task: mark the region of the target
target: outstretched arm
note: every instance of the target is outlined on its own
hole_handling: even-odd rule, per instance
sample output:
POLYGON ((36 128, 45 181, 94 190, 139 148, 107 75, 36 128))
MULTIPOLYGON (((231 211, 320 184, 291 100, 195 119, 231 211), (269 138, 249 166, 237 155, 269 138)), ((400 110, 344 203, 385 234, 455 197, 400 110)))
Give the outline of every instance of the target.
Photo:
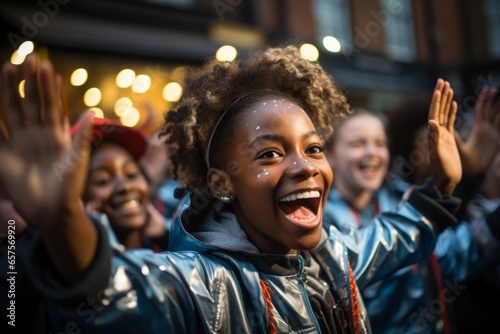
POLYGON ((35 53, 26 58, 23 68, 23 75, 25 79, 25 98, 21 99, 17 92, 17 68, 7 62, 2 68, 2 82, 3 101, 0 113, 2 122, 0 137, 0 181, 17 211, 29 225, 39 230, 45 246, 58 272, 67 283, 76 282, 92 262, 98 242, 95 227, 85 214, 80 198, 82 193, 87 172, 92 113, 88 112, 81 116, 81 126, 72 143, 67 131, 58 94, 60 83, 50 62, 39 58, 35 53))
POLYGON ((453 101, 453 91, 450 86, 449 82, 438 79, 434 91, 429 111, 428 120, 429 129, 428 134, 429 153, 431 164, 431 177, 434 184, 445 197, 451 195, 462 176, 462 168, 459 154, 456 142, 454 126, 457 112, 457 103, 453 101))

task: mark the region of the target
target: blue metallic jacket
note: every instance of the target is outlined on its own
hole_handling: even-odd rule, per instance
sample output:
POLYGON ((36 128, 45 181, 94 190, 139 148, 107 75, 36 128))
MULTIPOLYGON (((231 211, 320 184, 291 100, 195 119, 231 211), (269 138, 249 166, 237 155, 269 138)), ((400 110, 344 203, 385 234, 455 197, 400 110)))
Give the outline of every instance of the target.
MULTIPOLYGON (((86 274, 75 286, 67 287, 59 281, 40 240, 33 240, 29 261, 30 276, 37 277, 35 286, 50 301, 49 312, 55 331, 105 333, 269 333, 270 320, 259 281, 261 277, 268 285, 272 301, 272 312, 278 333, 316 333, 321 332, 307 295, 303 276, 304 262, 302 256, 260 254, 239 225, 234 214, 220 203, 210 206, 185 197, 180 203, 174 217, 170 234, 171 252, 155 253, 148 250, 124 250, 111 235, 107 237, 105 219, 97 225, 99 232, 99 243, 95 259, 86 274)), ((394 213, 378 217, 369 228, 343 235, 333 225, 325 230, 318 246, 309 252, 332 277, 328 283, 340 298, 343 307, 350 311, 352 306, 351 288, 348 272, 348 262, 352 266, 355 278, 360 289, 428 256, 435 247, 436 235, 432 217, 425 217, 413 207, 411 197, 408 202, 403 202, 394 213)), ((364 306, 361 301, 361 333, 371 333, 364 306)), ((348 316, 349 328, 353 329, 353 318, 348 316)))
MULTIPOLYGON (((378 334, 445 333, 447 328, 451 328, 449 309, 452 303, 466 287, 463 282, 478 275, 485 266, 485 262, 481 254, 491 251, 492 245, 498 244, 485 225, 471 224, 462 222, 452 228, 447 228, 439 235, 433 255, 417 264, 403 268, 385 279, 363 288, 361 292, 366 306, 373 332, 378 334)), ((368 228, 377 211, 388 214, 397 210, 401 196, 410 185, 398 181, 390 184, 386 183, 374 196, 380 210, 374 210, 372 205, 361 211, 357 211, 348 205, 334 188, 331 189, 324 215, 323 222, 326 227, 336 226, 341 232, 351 234, 353 230, 368 228)))

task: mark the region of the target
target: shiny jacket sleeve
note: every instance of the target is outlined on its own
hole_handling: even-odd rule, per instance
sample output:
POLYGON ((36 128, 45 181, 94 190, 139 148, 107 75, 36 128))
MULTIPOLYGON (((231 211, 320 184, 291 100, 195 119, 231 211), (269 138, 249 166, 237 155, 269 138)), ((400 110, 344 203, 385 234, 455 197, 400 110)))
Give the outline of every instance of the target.
POLYGON ((448 226, 456 225, 456 219, 453 214, 460 203, 458 199, 452 198, 443 198, 439 192, 431 183, 427 183, 420 187, 416 187, 404 197, 397 209, 391 212, 385 212, 375 218, 373 224, 358 230, 353 229, 349 234, 345 234, 341 237, 348 247, 348 259, 353 267, 355 276, 360 289, 390 275, 399 269, 420 261, 429 256, 436 246, 437 235, 448 226))
POLYGON ((500 208, 478 220, 470 222, 462 221, 458 226, 451 228, 447 228, 444 232, 439 235, 435 251, 439 262, 442 278, 452 282, 465 282, 474 279, 480 275, 486 270, 498 265, 500 262, 500 244, 495 233, 495 228, 500 225, 500 208))
POLYGON ((191 251, 155 253, 150 250, 126 250, 112 239, 112 235, 108 235, 105 224, 97 223, 100 244, 93 262, 85 276, 73 286, 69 287, 62 283, 51 266, 40 240, 34 240, 33 248, 28 252, 31 256, 27 261, 38 264, 32 267, 29 274, 40 278, 36 283, 36 289, 48 299, 50 320, 54 332, 109 333, 191 333, 196 334, 206 332, 238 333, 247 332, 249 328, 256 328, 255 332, 263 332, 268 324, 267 313, 262 311, 263 300, 257 275, 242 275, 237 273, 246 272, 255 272, 255 268, 247 262, 241 261, 234 262, 231 257, 204 255, 191 251), (243 285, 248 289, 240 289, 243 285))
POLYGON ((40 238, 36 236, 31 240, 25 261, 30 264, 29 275, 38 278, 33 280, 34 287, 48 300, 48 313, 51 325, 55 332, 79 332, 88 333, 92 332, 121 333, 133 332, 154 333, 158 332, 171 333, 178 331, 195 333, 197 328, 185 328, 198 326, 196 321, 186 321, 185 314, 196 314, 184 282, 177 271, 170 266, 167 256, 163 257, 148 250, 127 251, 113 239, 113 235, 108 233, 105 223, 96 222, 99 238, 99 245, 92 265, 78 283, 70 287, 64 285, 53 268, 40 238))

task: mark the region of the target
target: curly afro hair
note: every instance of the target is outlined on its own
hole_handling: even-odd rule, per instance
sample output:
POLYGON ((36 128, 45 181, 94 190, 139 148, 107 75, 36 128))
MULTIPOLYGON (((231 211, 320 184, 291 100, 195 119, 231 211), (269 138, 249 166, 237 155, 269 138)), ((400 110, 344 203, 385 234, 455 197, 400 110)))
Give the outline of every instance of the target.
MULTIPOLYGON (((206 61, 201 67, 191 69, 187 75, 185 92, 177 104, 165 114, 163 127, 160 135, 165 138, 173 177, 180 180, 185 190, 202 195, 207 187, 207 163, 205 156, 209 139, 222 114, 229 108, 242 110, 256 99, 241 98, 250 94, 259 95, 287 97, 298 103, 309 116, 323 140, 329 138, 333 133, 334 126, 338 120, 350 112, 346 98, 335 85, 331 76, 317 63, 312 63, 301 56, 297 46, 290 45, 284 47, 253 51, 245 59, 232 62, 220 62, 214 59, 206 61), (244 104, 241 100, 246 100, 244 104)), ((224 116, 225 123, 232 118, 224 116)), ((217 128, 217 132, 221 131, 222 123, 217 128)))

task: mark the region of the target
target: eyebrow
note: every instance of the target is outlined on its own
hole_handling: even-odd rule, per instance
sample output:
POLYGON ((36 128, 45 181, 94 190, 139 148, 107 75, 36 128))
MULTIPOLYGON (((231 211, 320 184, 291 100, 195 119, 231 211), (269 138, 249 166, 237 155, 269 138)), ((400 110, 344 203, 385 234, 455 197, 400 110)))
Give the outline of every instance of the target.
MULTIPOLYGON (((89 174, 94 172, 96 171, 105 170, 103 171, 107 171, 110 169, 105 165, 101 164, 95 167, 89 166, 89 170, 88 172, 89 174)), ((128 164, 133 163, 140 169, 142 174, 142 171, 137 161, 136 161, 132 158, 130 158, 125 161, 123 165, 130 165, 128 164)))
MULTIPOLYGON (((281 141, 283 140, 283 136, 274 134, 265 134, 257 136, 250 144, 249 147, 253 147, 263 142, 268 141, 281 141)), ((320 137, 317 131, 313 130, 312 130, 302 135, 303 139, 306 139, 313 136, 317 136, 320 137)))

